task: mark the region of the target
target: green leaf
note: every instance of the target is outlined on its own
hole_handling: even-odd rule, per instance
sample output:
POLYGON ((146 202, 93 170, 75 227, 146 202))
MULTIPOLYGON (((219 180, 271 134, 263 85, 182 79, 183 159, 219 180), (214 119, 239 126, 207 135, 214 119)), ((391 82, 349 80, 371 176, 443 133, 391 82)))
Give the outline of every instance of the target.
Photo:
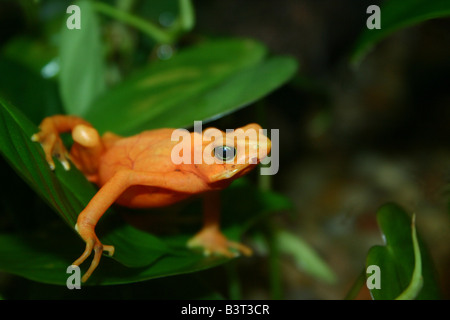
MULTIPOLYGON (((31 141, 30 136, 38 130, 21 112, 0 97, 0 152, 19 175, 62 217, 66 225, 51 226, 26 235, 10 234, 0 235, 0 269, 38 281, 64 285, 67 278, 66 269, 83 251, 85 245, 74 232, 67 232, 67 224, 72 231, 78 215, 97 191, 74 166, 66 172, 58 162, 55 172, 51 171, 46 163, 42 149, 39 144, 31 141)), ((153 235, 124 223, 114 208, 109 209, 96 228, 97 233, 104 244, 115 245, 116 251, 112 259, 104 257, 99 267, 89 280, 88 284, 112 284, 125 283, 190 272, 212 267, 229 260, 221 257, 213 257, 205 258, 202 254, 186 249, 186 242, 201 227, 201 205, 196 200, 179 214, 183 216, 195 215, 197 223, 189 225, 176 234, 162 235, 153 235)), ((290 204, 285 198, 274 193, 260 191, 242 179, 236 182, 224 193, 223 206, 223 231, 229 237, 237 240, 253 220, 268 212, 286 208, 290 204)), ((149 217, 168 216, 165 210, 160 213, 155 210, 149 217)), ((161 223, 157 223, 158 229, 161 229, 161 223)), ((29 211, 34 209, 31 202, 29 211)))
POLYGON ((420 249, 418 242, 416 229, 415 224, 415 216, 414 214, 412 220, 413 220, 411 228, 412 228, 412 240, 413 244, 414 256, 415 263, 413 272, 410 283, 406 289, 395 299, 399 300, 411 300, 416 298, 420 292, 422 288, 423 284, 422 269, 422 263, 420 249))
POLYGON ((88 199, 87 194, 94 194, 94 189, 76 169, 65 173, 61 166, 57 166, 56 175, 52 173, 44 158, 43 150, 40 145, 31 141, 31 135, 38 131, 37 127, 32 123, 18 110, 1 98, 0 99, 0 152, 22 178, 48 203, 60 213, 63 218, 69 225, 73 226, 76 221, 76 217, 88 199), (80 181, 83 192, 79 193, 70 188, 71 183, 64 181, 65 177, 75 181, 77 186, 80 181), (64 187, 65 184, 68 188, 64 187))
POLYGON ((450 15, 450 2, 447 0, 390 0, 384 2, 380 5, 381 15, 381 29, 365 29, 357 40, 354 48, 352 52, 350 60, 353 65, 357 65, 372 48, 379 42, 393 33, 403 28, 415 25, 428 20, 448 16, 450 15))
MULTIPOLYGON (((73 4, 80 6, 81 15, 81 29, 69 29, 64 22, 60 35, 60 48, 59 55, 60 69, 59 80, 61 96, 66 113, 70 114, 81 115, 85 114, 88 108, 96 97, 106 89, 104 75, 103 52, 99 23, 90 1, 77 1, 73 4)), ((70 19, 71 14, 67 14, 67 18, 70 19)))
POLYGON ((150 65, 100 97, 94 103, 95 107, 90 108, 85 117, 101 132, 112 130, 119 134, 128 135, 154 128, 167 127, 191 127, 195 120, 207 121, 222 116, 259 99, 284 83, 292 76, 297 67, 296 62, 291 58, 280 57, 264 60, 266 49, 260 44, 251 40, 231 39, 204 43, 182 51, 169 61, 159 61, 150 65))
POLYGON ((335 283, 337 279, 336 275, 322 259, 313 248, 312 248, 302 239, 298 236, 286 231, 278 231, 275 235, 279 248, 281 252, 292 256, 298 268, 318 279, 327 283, 335 283))
MULTIPOLYGON (((383 237, 386 244, 385 246, 374 246, 369 251, 366 263, 366 267, 373 265, 378 266, 380 271, 380 289, 374 288, 370 290, 373 298, 376 300, 383 299, 394 299, 400 296, 410 284, 416 264, 414 251, 415 249, 414 241, 411 230, 411 220, 409 216, 402 208, 395 204, 385 204, 377 213, 377 221, 383 233, 383 237)), ((416 298, 419 299, 438 299, 440 295, 433 264, 423 242, 418 236, 418 244, 420 250, 423 284, 422 289, 416 298)), ((414 278, 414 282, 418 281, 414 278)))

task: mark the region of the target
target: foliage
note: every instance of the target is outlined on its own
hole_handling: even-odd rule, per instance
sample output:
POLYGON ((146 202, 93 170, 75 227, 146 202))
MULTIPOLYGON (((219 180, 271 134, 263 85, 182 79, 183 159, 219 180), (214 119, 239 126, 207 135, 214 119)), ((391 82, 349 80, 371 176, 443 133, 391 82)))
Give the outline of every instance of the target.
POLYGON ((366 285, 366 282, 378 281, 380 285, 369 288, 373 299, 380 300, 405 299, 439 299, 440 295, 439 288, 434 266, 425 244, 420 238, 416 231, 415 214, 412 218, 407 214, 403 208, 393 203, 388 203, 381 207, 377 213, 377 221, 382 232, 382 236, 385 246, 376 245, 369 249, 366 261, 365 270, 363 274, 364 281, 358 281, 353 290, 360 289, 362 285, 366 285), (371 266, 375 266, 379 267, 379 280, 371 280, 372 275, 376 277, 375 270, 373 274, 369 272, 371 266))
POLYGON ((351 54, 351 60, 352 64, 357 65, 374 46, 385 38, 398 31, 404 28, 416 25, 424 21, 450 15, 450 3, 445 0, 436 0, 432 1, 420 0, 389 0, 382 3, 380 7, 382 26, 380 29, 365 29, 356 41, 354 48, 351 54))
MULTIPOLYGON (((0 152, 8 165, 0 168, 0 177, 11 180, 11 187, 0 196, 0 270, 35 281, 49 293, 53 291, 41 283, 65 285, 67 277, 66 268, 82 252, 84 245, 73 228, 78 214, 97 191, 75 167, 66 172, 58 163, 54 173, 49 169, 40 146, 29 139, 44 116, 61 113, 82 115, 102 132, 109 130, 122 135, 130 135, 145 130, 164 127, 190 127, 195 120, 213 121, 256 103, 291 80, 297 74, 298 64, 292 57, 272 55, 264 44, 253 39, 232 37, 218 38, 195 34, 195 11, 190 0, 153 1, 142 4, 142 13, 122 2, 115 6, 109 1, 75 1, 82 11, 82 26, 79 31, 66 28, 67 2, 47 0, 38 2, 21 1, 22 8, 38 30, 34 33, 13 37, 2 49, 0 57, 0 152), (179 13, 167 26, 161 26, 151 21, 169 7, 179 13), (12 176, 12 168, 25 183, 12 176), (116 35, 123 40, 119 45, 113 40, 116 35), (56 10, 57 14, 48 14, 48 8, 56 10)), ((185 243, 200 226, 200 203, 195 200, 185 206, 148 212, 153 219, 168 215, 175 223, 182 222, 175 232, 145 232, 125 222, 121 215, 142 213, 116 207, 110 208, 97 229, 103 243, 115 245, 116 253, 113 258, 103 258, 100 266, 90 279, 89 285, 135 284, 152 278, 157 288, 177 285, 177 275, 183 275, 190 289, 196 272, 227 263, 231 281, 236 280, 230 259, 218 257, 205 257, 186 248, 185 243)), ((377 220, 386 245, 372 247, 368 253, 365 267, 376 265, 382 269, 382 289, 370 290, 373 299, 435 299, 440 297, 439 287, 429 253, 408 214, 399 206, 391 203, 384 206, 377 212, 377 220)), ((338 283, 335 273, 297 233, 280 229, 270 223, 262 223, 264 232, 255 232, 254 240, 268 251, 273 298, 282 298, 280 257, 290 255, 298 269, 315 279, 334 286, 338 283)), ((224 232, 233 239, 241 237, 250 227, 268 218, 271 213, 291 209, 292 205, 287 197, 243 178, 235 183, 223 194, 224 232)), ((391 0, 381 3, 382 29, 362 30, 351 52, 349 62, 357 71, 370 49, 399 30, 432 19, 450 15, 450 2, 443 0, 391 0)), ((203 286, 198 286, 198 295, 203 298, 221 298, 219 294, 203 286)), ((353 296, 365 283, 368 274, 363 272, 349 296, 353 296)), ((147 296, 160 297, 159 288, 147 296)), ((420 229, 420 212, 416 223, 420 229)), ((193 293, 189 292, 182 297, 191 297, 193 293)), ((172 292, 166 298, 176 297, 172 292)), ((6 296, 0 291, 0 299, 6 296)))

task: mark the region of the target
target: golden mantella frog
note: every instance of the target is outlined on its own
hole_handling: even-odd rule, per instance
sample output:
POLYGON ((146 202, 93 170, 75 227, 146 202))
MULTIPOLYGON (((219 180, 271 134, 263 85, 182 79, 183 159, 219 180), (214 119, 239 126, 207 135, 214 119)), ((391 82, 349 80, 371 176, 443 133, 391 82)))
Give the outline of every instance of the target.
POLYGON ((99 264, 103 251, 107 252, 111 257, 114 253, 114 246, 102 244, 95 233, 95 227, 101 217, 113 203, 133 208, 147 208, 167 206, 195 195, 204 195, 204 224, 200 231, 188 242, 188 247, 202 247, 206 254, 218 254, 232 257, 239 253, 250 255, 252 250, 239 243, 230 241, 221 233, 219 225, 219 209, 217 191, 226 188, 231 182, 247 173, 259 163, 261 159, 269 153, 271 147, 270 140, 263 134, 260 125, 250 124, 241 128, 244 135, 230 135, 216 129, 205 129, 202 133, 194 132, 184 135, 183 150, 179 141, 173 138, 176 129, 161 129, 146 131, 131 137, 123 137, 107 132, 101 137, 93 126, 81 118, 74 116, 55 115, 44 119, 40 125, 40 131, 32 136, 32 140, 41 143, 47 160, 51 168, 55 168, 53 157, 57 158, 66 170, 70 169, 69 158, 88 180, 98 185, 99 189, 83 211, 79 214, 75 228, 86 244, 84 252, 73 264, 79 266, 94 252, 94 256, 89 268, 83 276, 82 281, 86 281, 99 264), (69 155, 60 138, 60 133, 71 132, 74 141, 69 155), (217 161, 199 161, 193 157, 200 152, 205 155, 217 161), (191 161, 173 160, 178 156, 191 161), (253 134, 247 135, 250 130, 253 134))

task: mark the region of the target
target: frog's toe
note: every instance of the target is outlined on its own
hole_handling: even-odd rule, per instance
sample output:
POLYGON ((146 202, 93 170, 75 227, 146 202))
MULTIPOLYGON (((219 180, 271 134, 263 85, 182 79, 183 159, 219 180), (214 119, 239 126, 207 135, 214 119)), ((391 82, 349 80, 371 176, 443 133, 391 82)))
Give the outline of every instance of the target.
POLYGON ((115 247, 111 245, 103 245, 103 251, 106 251, 111 258, 113 256, 115 251, 115 247))
POLYGON ((252 249, 240 243, 236 242, 228 241, 228 247, 232 248, 245 255, 246 256, 251 256, 253 252, 252 249))
POLYGON ((38 142, 40 141, 40 137, 39 133, 36 133, 31 136, 31 140, 34 142, 38 142))
POLYGON ((61 163, 63 167, 66 171, 70 169, 70 165, 69 161, 70 157, 62 141, 58 135, 56 139, 52 145, 50 150, 49 153, 51 154, 50 158, 55 157, 61 163))
POLYGON ((55 170, 55 163, 52 157, 56 157, 60 162, 65 170, 70 170, 69 155, 61 139, 57 133, 53 132, 40 131, 40 132, 33 134, 31 138, 32 142, 39 142, 44 150, 45 158, 51 170, 55 170))
POLYGON ((61 164, 66 171, 70 170, 70 164, 69 160, 70 158, 68 154, 67 153, 65 154, 58 154, 56 155, 61 164))
POLYGON ((85 249, 81 256, 75 261, 71 264, 77 266, 81 265, 91 254, 94 250, 94 256, 92 261, 88 269, 82 278, 82 282, 86 282, 92 274, 99 264, 101 259, 102 254, 105 250, 111 257, 114 253, 114 246, 108 245, 103 245, 95 235, 87 236, 85 241, 86 245, 85 249))
POLYGON ((239 243, 228 240, 219 230, 209 229, 203 229, 188 242, 187 246, 190 248, 202 248, 205 255, 219 255, 231 258, 238 256, 241 253, 249 257, 252 253, 252 250, 246 246, 239 243))

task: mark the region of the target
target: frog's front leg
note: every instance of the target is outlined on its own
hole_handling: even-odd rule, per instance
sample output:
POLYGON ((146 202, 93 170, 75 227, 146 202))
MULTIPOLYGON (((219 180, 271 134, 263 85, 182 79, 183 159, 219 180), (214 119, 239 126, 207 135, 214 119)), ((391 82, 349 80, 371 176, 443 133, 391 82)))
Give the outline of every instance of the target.
POLYGON ((78 217, 75 228, 86 244, 85 250, 82 254, 73 264, 78 266, 86 260, 94 250, 94 257, 89 268, 82 278, 83 283, 87 280, 99 264, 103 251, 107 251, 111 256, 114 252, 114 246, 106 246, 102 244, 96 235, 95 231, 95 227, 100 218, 113 203, 131 186, 140 185, 154 187, 167 186, 171 186, 171 190, 175 192, 197 194, 199 190, 203 190, 204 186, 202 183, 195 179, 189 184, 179 184, 180 179, 186 178, 184 173, 175 171, 171 173, 163 174, 135 171, 131 169, 122 169, 114 174, 98 191, 78 217))
POLYGON ((83 211, 79 214, 75 228, 86 244, 84 252, 73 264, 78 266, 86 260, 94 250, 94 257, 89 268, 82 278, 83 283, 87 280, 99 264, 103 251, 107 251, 111 257, 114 253, 114 246, 103 245, 98 238, 95 232, 95 227, 100 218, 106 211, 129 186, 133 184, 133 172, 129 170, 123 170, 118 172, 108 181, 102 186, 83 211))
POLYGON ((241 253, 249 257, 252 253, 252 250, 246 246, 239 243, 228 240, 224 234, 220 230, 220 196, 219 191, 215 191, 208 193, 204 196, 203 209, 204 220, 202 229, 192 238, 188 241, 188 247, 193 248, 199 247, 202 248, 205 255, 216 254, 222 255, 228 257, 234 257, 241 253))

